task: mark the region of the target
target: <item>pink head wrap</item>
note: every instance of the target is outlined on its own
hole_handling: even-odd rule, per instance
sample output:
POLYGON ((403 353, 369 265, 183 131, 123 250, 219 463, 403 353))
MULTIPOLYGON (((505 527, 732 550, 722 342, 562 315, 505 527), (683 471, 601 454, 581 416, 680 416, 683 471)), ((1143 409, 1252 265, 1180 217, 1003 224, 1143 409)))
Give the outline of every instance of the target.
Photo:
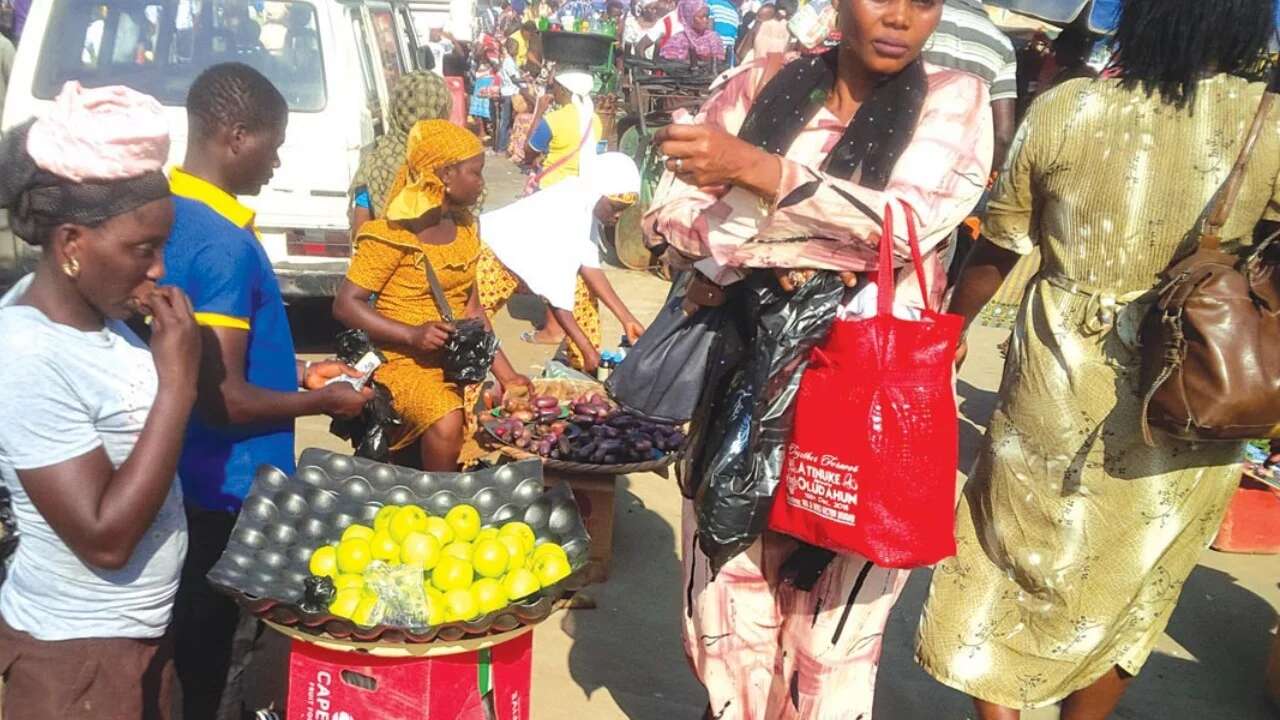
POLYGON ((75 81, 66 83, 48 114, 34 122, 28 133, 27 151, 37 167, 56 176, 76 182, 105 182, 129 179, 160 171, 167 160, 170 142, 167 123, 162 106, 153 98, 123 86, 85 88, 75 81))
POLYGON ((162 108, 156 100, 121 86, 88 90, 73 82, 65 85, 47 116, 18 125, 0 140, 0 206, 8 210, 12 232, 33 245, 43 242, 50 229, 64 222, 92 226, 170 195, 169 183, 161 171, 168 154, 169 138, 162 108))

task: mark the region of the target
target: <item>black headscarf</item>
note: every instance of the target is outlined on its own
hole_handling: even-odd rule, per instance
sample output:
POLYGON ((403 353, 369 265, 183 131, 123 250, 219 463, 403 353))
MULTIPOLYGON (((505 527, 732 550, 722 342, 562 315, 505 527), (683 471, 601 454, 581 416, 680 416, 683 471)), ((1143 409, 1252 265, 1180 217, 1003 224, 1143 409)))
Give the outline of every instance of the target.
POLYGON ((29 244, 40 245, 49 231, 61 224, 68 223, 92 227, 109 219, 170 195, 168 181, 161 172, 149 172, 134 178, 101 182, 76 182, 47 172, 37 166, 27 150, 28 133, 35 121, 29 121, 4 136, 0 143, 0 206, 8 210, 11 230, 29 244))

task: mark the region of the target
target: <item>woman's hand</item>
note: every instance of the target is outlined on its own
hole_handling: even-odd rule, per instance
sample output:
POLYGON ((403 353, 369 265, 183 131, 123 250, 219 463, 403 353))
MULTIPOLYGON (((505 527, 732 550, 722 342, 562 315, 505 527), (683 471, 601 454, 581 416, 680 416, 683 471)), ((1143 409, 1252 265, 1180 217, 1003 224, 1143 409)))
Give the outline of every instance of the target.
MULTIPOLYGON (((811 270, 802 270, 777 268, 773 271, 779 283, 783 290, 789 293, 793 292, 810 280, 817 271, 811 270)), ((851 271, 841 271, 839 276, 843 284, 849 288, 855 287, 859 281, 856 273, 851 271)))
POLYGON ((156 287, 143 302, 151 317, 151 347, 159 384, 167 389, 180 389, 189 390, 194 398, 200 365, 201 349, 201 335, 195 320, 193 308, 187 296, 178 287, 156 287))
POLYGON ((415 349, 426 352, 432 352, 440 349, 445 345, 454 331, 454 327, 451 323, 439 322, 428 322, 413 329, 410 338, 410 345, 415 349))
POLYGON ((601 356, 598 350, 589 346, 585 348, 579 348, 583 356, 583 370, 586 374, 594 376, 601 362, 601 356))
POLYGON ((641 335, 645 332, 646 328, 640 323, 634 319, 632 319, 624 323, 624 331, 629 341, 633 344, 638 341, 641 335))
POLYGON ((659 130, 655 137, 662 153, 667 156, 666 167, 687 183, 701 187, 728 185, 738 185, 765 197, 771 197, 779 182, 781 171, 779 158, 716 127, 705 125, 671 124, 659 130))
POLYGON ((523 388, 525 393, 530 397, 534 396, 533 384, 527 376, 516 373, 497 377, 500 391, 497 398, 500 402, 504 396, 515 388, 523 388))

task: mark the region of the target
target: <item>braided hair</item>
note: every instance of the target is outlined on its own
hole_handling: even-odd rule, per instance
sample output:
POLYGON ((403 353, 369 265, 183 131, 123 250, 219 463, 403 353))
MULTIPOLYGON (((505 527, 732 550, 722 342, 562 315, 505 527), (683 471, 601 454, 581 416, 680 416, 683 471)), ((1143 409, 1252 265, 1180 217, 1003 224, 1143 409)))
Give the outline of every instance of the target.
POLYGON ((287 119, 288 105, 278 89, 260 72, 246 64, 231 62, 211 66, 199 75, 191 86, 186 101, 190 133, 193 137, 208 138, 219 128, 229 128, 241 123, 250 133, 280 126, 287 119))
POLYGON ((1128 0, 1123 4, 1114 43, 1117 47, 1114 64, 1120 69, 1125 87, 1140 87, 1149 95, 1158 93, 1163 101, 1182 108, 1193 98, 1198 80, 1210 73, 1246 74, 1266 52, 1275 27, 1275 0, 1128 0))

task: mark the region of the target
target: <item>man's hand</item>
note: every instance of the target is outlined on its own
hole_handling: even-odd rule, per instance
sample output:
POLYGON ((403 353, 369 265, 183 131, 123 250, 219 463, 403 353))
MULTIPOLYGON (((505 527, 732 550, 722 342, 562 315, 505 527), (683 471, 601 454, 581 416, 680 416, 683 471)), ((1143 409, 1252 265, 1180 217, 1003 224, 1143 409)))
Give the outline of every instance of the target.
POLYGON ((309 363, 306 367, 302 384, 303 388, 309 390, 317 390, 325 386, 331 379, 343 376, 355 378, 362 378, 363 374, 346 364, 336 360, 326 360, 309 363))
POLYGON ((373 389, 366 387, 359 391, 349 384, 344 382, 337 382, 314 391, 321 399, 322 410, 325 414, 338 419, 347 419, 357 417, 362 411, 367 402, 373 398, 373 389))

